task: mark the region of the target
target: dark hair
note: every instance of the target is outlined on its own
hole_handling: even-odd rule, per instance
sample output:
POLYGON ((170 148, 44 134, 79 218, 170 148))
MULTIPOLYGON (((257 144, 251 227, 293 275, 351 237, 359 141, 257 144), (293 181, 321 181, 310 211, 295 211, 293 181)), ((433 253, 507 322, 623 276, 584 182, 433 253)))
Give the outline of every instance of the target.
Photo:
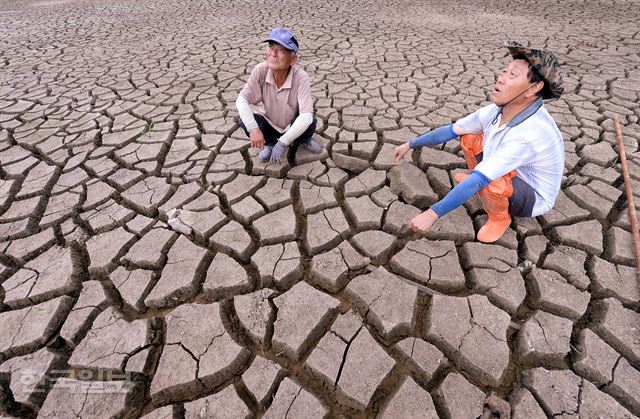
POLYGON ((530 83, 537 83, 542 81, 544 83, 543 88, 539 90, 536 94, 543 97, 552 97, 548 84, 539 72, 532 66, 527 58, 522 54, 518 54, 513 56, 513 60, 520 59, 526 61, 529 65, 528 72, 527 76, 530 83))

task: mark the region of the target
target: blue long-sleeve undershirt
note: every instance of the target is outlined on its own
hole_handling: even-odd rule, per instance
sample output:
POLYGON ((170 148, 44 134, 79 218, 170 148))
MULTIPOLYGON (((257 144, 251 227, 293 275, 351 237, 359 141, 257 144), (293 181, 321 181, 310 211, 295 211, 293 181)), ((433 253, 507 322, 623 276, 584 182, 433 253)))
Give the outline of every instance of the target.
MULTIPOLYGON (((453 188, 442 200, 430 207, 440 217, 462 205, 468 199, 490 183, 490 179, 481 173, 476 171, 472 171, 469 177, 453 188)), ((409 144, 412 149, 425 146, 432 146, 446 142, 459 136, 453 131, 453 123, 436 129, 411 140, 409 144)))
POLYGON ((453 128, 453 124, 448 124, 450 125, 443 126, 436 129, 413 139, 409 141, 410 148, 414 149, 414 148, 418 147, 427 146, 431 146, 443 143, 459 136, 454 132, 453 128))
POLYGON ((470 176, 457 185, 441 200, 431 206, 431 209, 440 217, 462 205, 464 202, 483 188, 490 183, 490 179, 481 173, 476 171, 472 171, 470 176))

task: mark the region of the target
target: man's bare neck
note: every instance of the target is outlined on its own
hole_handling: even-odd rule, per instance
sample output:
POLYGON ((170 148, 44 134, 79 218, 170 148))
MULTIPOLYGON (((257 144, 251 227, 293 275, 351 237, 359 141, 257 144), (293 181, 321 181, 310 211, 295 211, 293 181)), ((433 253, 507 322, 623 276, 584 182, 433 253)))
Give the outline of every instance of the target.
POLYGON ((290 70, 290 68, 286 70, 282 70, 274 71, 273 74, 275 83, 278 88, 282 87, 286 80, 290 70))

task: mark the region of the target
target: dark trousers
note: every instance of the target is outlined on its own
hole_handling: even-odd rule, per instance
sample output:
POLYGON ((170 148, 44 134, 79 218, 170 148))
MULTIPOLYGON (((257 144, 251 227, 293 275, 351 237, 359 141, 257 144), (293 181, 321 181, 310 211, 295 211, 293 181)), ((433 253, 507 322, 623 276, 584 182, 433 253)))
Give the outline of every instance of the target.
MULTIPOLYGON (((281 133, 271 126, 264 116, 254 113, 254 117, 258 125, 264 136, 266 145, 272 146, 276 144, 277 140, 281 137, 281 133)), ((302 143, 311 137, 315 131, 317 122, 317 118, 313 115, 313 120, 311 124, 299 137, 294 140, 294 143, 302 143)), ((249 132, 241 120, 239 126, 244 130, 247 136, 250 136, 249 132)))

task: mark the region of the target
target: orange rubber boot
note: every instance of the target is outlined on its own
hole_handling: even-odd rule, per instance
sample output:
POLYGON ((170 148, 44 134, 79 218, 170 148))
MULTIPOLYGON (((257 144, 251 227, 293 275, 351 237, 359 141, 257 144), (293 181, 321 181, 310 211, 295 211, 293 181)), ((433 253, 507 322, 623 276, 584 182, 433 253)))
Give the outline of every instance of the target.
POLYGON ((473 170, 477 166, 478 162, 476 156, 483 151, 483 134, 467 134, 460 136, 460 143, 468 169, 473 170))
MULTIPOLYGON (((482 144, 483 138, 483 134, 467 134, 460 136, 460 143, 468 169, 473 170, 477 166, 478 162, 476 156, 483 152, 482 144)), ((466 173, 458 173, 453 177, 458 185, 460 183, 470 175, 466 173)))
POLYGON ((511 223, 511 217, 509 213, 509 198, 512 194, 513 190, 511 178, 516 175, 514 171, 502 177, 497 179, 478 192, 479 197, 488 216, 488 221, 479 231, 477 235, 478 240, 485 243, 492 243, 501 238, 511 223))

